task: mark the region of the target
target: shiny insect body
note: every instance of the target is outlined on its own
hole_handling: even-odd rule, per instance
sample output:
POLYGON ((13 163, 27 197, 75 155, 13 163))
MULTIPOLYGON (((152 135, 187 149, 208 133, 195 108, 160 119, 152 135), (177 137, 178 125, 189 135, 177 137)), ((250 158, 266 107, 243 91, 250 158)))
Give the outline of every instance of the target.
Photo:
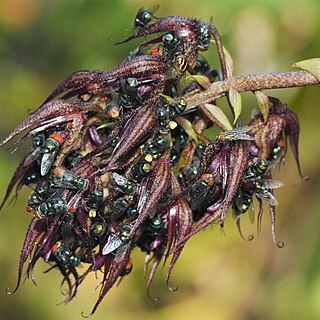
POLYGON ((258 158, 259 159, 255 159, 252 164, 248 167, 243 177, 245 180, 254 181, 261 178, 270 168, 271 163, 267 160, 258 158))
POLYGON ((72 238, 73 234, 75 217, 75 213, 73 212, 68 212, 65 216, 61 223, 60 227, 60 231, 61 237, 63 240, 67 240, 72 238))
POLYGON ((45 141, 46 139, 46 137, 44 133, 42 132, 41 132, 34 134, 32 137, 32 148, 31 159, 39 162, 40 161, 41 147, 45 141))
POLYGON ((44 142, 40 148, 40 151, 42 155, 41 159, 40 168, 40 172, 42 176, 45 176, 50 170, 54 162, 60 148, 64 141, 64 139, 61 135, 57 134, 51 134, 44 142))
POLYGON ((254 194, 259 198, 267 201, 267 202, 270 206, 274 206, 278 205, 278 202, 274 196, 273 197, 272 190, 274 189, 283 186, 283 184, 281 181, 277 180, 266 179, 262 179, 261 181, 255 183, 254 186, 254 194))
POLYGON ((185 54, 179 54, 175 56, 173 60, 173 66, 174 68, 180 76, 185 72, 188 66, 188 62, 187 57, 185 54))
POLYGON ((135 29, 136 28, 138 30, 142 30, 146 28, 155 17, 154 14, 157 10, 159 7, 159 5, 156 5, 154 6, 147 10, 146 11, 143 7, 139 9, 137 13, 133 23, 135 29))
POLYGON ((128 223, 134 220, 138 217, 138 212, 136 206, 133 205, 129 207, 126 212, 126 219, 124 220, 127 224, 128 223))
POLYGON ((133 261, 131 257, 129 260, 129 261, 124 267, 122 271, 119 276, 122 277, 130 274, 133 268, 133 261))
POLYGON ((193 184, 191 186, 189 190, 189 194, 192 199, 198 201, 205 198, 214 185, 215 183, 214 179, 212 174, 206 173, 208 174, 202 174, 198 180, 193 184))
POLYGON ((157 117, 159 121, 159 130, 161 134, 168 134, 170 131, 170 123, 171 117, 170 112, 170 108, 169 104, 166 105, 158 107, 157 112, 157 117))
POLYGON ((123 176, 120 175, 115 172, 112 173, 113 180, 115 184, 116 189, 121 192, 127 194, 133 195, 137 193, 138 191, 138 185, 130 181, 123 176))
POLYGON ((102 250, 102 254, 105 255, 109 254, 109 253, 113 252, 119 248, 127 242, 129 234, 132 228, 132 226, 128 224, 129 225, 126 224, 121 227, 120 231, 116 234, 111 234, 108 239, 102 250))
POLYGON ((185 132, 181 131, 181 133, 176 135, 175 140, 175 147, 180 151, 181 151, 186 148, 190 145, 189 142, 189 138, 187 134, 185 132))
POLYGON ((210 81, 213 82, 218 79, 218 80, 222 80, 222 76, 221 71, 217 70, 218 69, 213 69, 207 61, 202 55, 201 57, 199 57, 194 68, 195 72, 196 72, 199 74, 204 75, 209 78, 210 81))
POLYGON ((106 222, 98 221, 94 223, 91 228, 91 231, 95 238, 100 238, 104 237, 107 233, 108 230, 106 222))
POLYGON ((169 119, 170 119, 170 110, 169 105, 165 105, 163 106, 159 106, 157 110, 157 117, 161 123, 161 121, 165 121, 169 119))
POLYGON ((172 125, 171 119, 182 114, 186 109, 187 105, 186 101, 183 98, 179 100, 179 101, 166 104, 159 107, 158 106, 157 113, 157 117, 159 121, 159 126, 160 126, 159 130, 162 135, 167 135, 171 130, 171 123, 172 125))
POLYGON ((25 185, 30 186, 37 183, 41 177, 40 178, 40 173, 36 172, 34 172, 25 177, 24 182, 25 185))
POLYGON ((249 183, 247 181, 241 188, 240 192, 239 192, 233 205, 236 213, 236 216, 241 213, 245 213, 249 209, 252 204, 253 200, 252 199, 254 195, 258 198, 264 200, 271 206, 276 206, 278 203, 272 192, 273 189, 283 186, 283 182, 276 180, 272 180, 263 179, 249 183))
POLYGON ((160 217, 155 217, 149 220, 146 228, 146 232, 151 236, 156 236, 162 233, 163 230, 164 232, 165 226, 165 225, 163 221, 160 217))
POLYGON ((199 175, 199 170, 197 166, 195 165, 189 165, 191 166, 183 167, 182 167, 178 175, 178 179, 182 186, 186 186, 190 184, 191 183, 195 182, 199 175))
POLYGON ((187 167, 185 171, 185 174, 188 180, 192 181, 198 176, 199 172, 199 170, 197 166, 195 165, 191 165, 187 167))
POLYGON ((181 98, 180 100, 176 102, 169 105, 170 109, 170 116, 173 117, 177 116, 181 114, 186 110, 187 106, 187 101, 186 103, 185 99, 181 98))
POLYGON ((46 138, 44 133, 42 132, 41 132, 34 134, 32 137, 32 148, 35 149, 39 148, 44 142, 46 138))
POLYGON ((102 203, 103 199, 103 192, 98 190, 95 191, 91 193, 89 198, 87 202, 86 201, 86 206, 87 210, 94 209, 94 210, 98 210, 102 203))
POLYGON ((139 85, 137 79, 133 77, 129 77, 129 78, 124 79, 121 83, 119 95, 119 105, 126 108, 131 108, 137 105, 138 99, 138 89, 139 85))
POLYGON ((248 211, 252 204, 253 196, 254 193, 252 189, 250 189, 245 191, 241 190, 239 191, 233 203, 233 208, 235 211, 235 215, 237 216, 240 214, 242 214, 248 211))
POLYGON ((172 59, 175 55, 180 54, 184 52, 183 45, 183 43, 176 37, 172 34, 170 33, 166 33, 162 38, 162 45, 164 50, 167 54, 169 57, 169 59, 172 59))
POLYGON ((54 244, 52 248, 52 252, 54 256, 58 263, 59 263, 63 266, 66 266, 74 268, 78 266, 81 262, 81 261, 78 255, 73 252, 59 241, 54 244))
POLYGON ((139 182, 140 181, 151 171, 151 166, 149 162, 143 159, 142 159, 132 166, 130 171, 130 175, 133 181, 139 182))
POLYGON ((65 170, 61 168, 55 168, 53 171, 53 175, 51 181, 52 186, 58 188, 74 189, 76 190, 87 191, 89 188, 89 184, 90 186, 89 180, 88 180, 77 175, 71 172, 65 170))
POLYGON ((209 24, 204 22, 200 22, 198 25, 198 48, 200 51, 204 51, 208 50, 210 43, 212 32, 212 26, 209 24))
POLYGON ((37 209, 34 213, 35 218, 40 219, 46 218, 50 215, 57 215, 65 213, 67 211, 68 207, 65 201, 61 198, 54 198, 45 202, 41 203, 37 208, 37 209))
POLYGON ((111 214, 112 220, 118 220, 129 208, 131 206, 135 203, 135 197, 134 199, 133 195, 125 194, 124 196, 119 198, 112 204, 111 209, 111 214))
POLYGON ((159 155, 165 150, 166 150, 170 143, 169 139, 164 135, 159 135, 155 140, 150 143, 145 145, 142 149, 141 152, 144 157, 145 160, 149 162, 147 156, 150 155, 153 157, 155 157, 159 155))
POLYGON ((252 204, 252 198, 255 194, 258 198, 265 199, 271 205, 276 205, 277 201, 272 194, 272 189, 282 186, 282 184, 280 181, 268 179, 264 179, 263 177, 271 167, 271 163, 267 160, 258 158, 253 160, 252 164, 247 168, 243 176, 242 182, 237 196, 235 200, 233 205, 236 215, 244 213, 249 209, 252 204))
POLYGON ((27 204, 29 206, 33 208, 36 208, 40 203, 44 202, 46 197, 48 196, 48 192, 47 189, 42 186, 38 186, 35 190, 36 191, 32 192, 28 199, 27 204))
POLYGON ((269 161, 275 164, 276 163, 282 159, 283 159, 284 156, 286 152, 285 147, 285 143, 283 139, 281 138, 276 144, 272 150, 272 151, 268 159, 269 159, 269 161))

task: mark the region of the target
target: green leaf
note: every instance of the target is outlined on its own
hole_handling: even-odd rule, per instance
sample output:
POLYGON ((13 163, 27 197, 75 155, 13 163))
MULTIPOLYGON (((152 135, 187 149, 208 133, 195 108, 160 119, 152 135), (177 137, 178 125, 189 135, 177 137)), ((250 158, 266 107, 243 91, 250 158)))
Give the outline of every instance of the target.
POLYGON ((320 82, 320 58, 313 58, 315 59, 310 59, 301 61, 294 64, 293 63, 293 67, 297 67, 309 72, 320 82))
POLYGON ((220 125, 219 125, 216 123, 222 130, 226 130, 227 131, 232 130, 232 126, 229 121, 227 117, 224 112, 220 108, 215 105, 211 104, 204 104, 204 106, 217 121, 220 125))
POLYGON ((255 91, 254 93, 256 97, 258 104, 258 105, 263 116, 264 122, 266 122, 268 118, 270 106, 270 102, 268 97, 261 91, 255 91))
POLYGON ((233 77, 234 69, 234 63, 232 58, 230 54, 224 46, 223 49, 225 57, 225 60, 227 72, 227 77, 229 78, 233 77))
POLYGON ((210 86, 210 81, 207 76, 201 75, 191 75, 186 77, 186 80, 196 81, 199 85, 205 89, 208 89, 210 86))
POLYGON ((235 123, 240 115, 242 110, 242 99, 240 93, 235 90, 235 89, 231 87, 229 91, 229 98, 232 108, 233 106, 234 114, 235 118, 233 123, 235 123))
POLYGON ((196 133, 191 122, 183 117, 179 116, 175 118, 175 120, 185 131, 188 135, 190 137, 194 140, 195 140, 198 145, 198 138, 196 133))
POLYGON ((161 96, 166 99, 168 103, 175 103, 175 100, 171 97, 167 95, 162 94, 158 94, 161 96))
MULTIPOLYGON (((223 50, 225 57, 225 61, 227 72, 227 77, 229 78, 233 77, 234 67, 234 63, 232 58, 230 54, 227 49, 223 46, 223 50)), ((216 41, 213 39, 211 39, 211 43, 212 42, 216 44, 216 41)))

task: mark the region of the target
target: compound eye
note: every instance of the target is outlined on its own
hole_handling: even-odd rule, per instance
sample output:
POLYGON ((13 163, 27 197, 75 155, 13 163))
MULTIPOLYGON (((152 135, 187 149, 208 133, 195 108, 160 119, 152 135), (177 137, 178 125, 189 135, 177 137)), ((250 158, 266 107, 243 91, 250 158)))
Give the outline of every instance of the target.
POLYGON ((164 43, 170 43, 174 40, 174 36, 170 33, 166 34, 165 34, 162 39, 164 43))
POLYGON ((150 22, 152 20, 153 16, 153 14, 151 12, 147 11, 145 11, 142 15, 142 19, 146 22, 150 22))
POLYGON ((107 230, 107 228, 105 224, 100 222, 97 222, 93 224, 92 229, 93 234, 97 237, 101 237, 105 235, 107 230))
POLYGON ((137 87, 138 85, 137 79, 135 78, 127 78, 126 82, 127 86, 131 88, 133 87, 137 87))

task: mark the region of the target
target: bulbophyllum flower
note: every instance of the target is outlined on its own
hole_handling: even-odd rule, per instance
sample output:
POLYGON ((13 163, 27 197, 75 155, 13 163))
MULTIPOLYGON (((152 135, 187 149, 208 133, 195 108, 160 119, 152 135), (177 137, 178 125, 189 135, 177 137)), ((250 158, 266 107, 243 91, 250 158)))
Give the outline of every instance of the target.
MULTIPOLYGON (((264 201, 268 205, 271 217, 273 239, 278 246, 282 246, 275 234, 275 207, 278 203, 272 191, 283 183, 272 179, 273 168, 286 155, 288 138, 301 176, 298 148, 299 122, 295 113, 277 99, 259 94, 265 103, 261 113, 255 116, 247 126, 240 126, 241 96, 236 87, 237 79, 232 77, 232 60, 223 48, 219 34, 213 25, 196 19, 177 17, 155 18, 152 12, 142 9, 135 19, 136 33, 122 42, 143 36, 164 33, 159 37, 144 43, 129 55, 121 65, 106 71, 79 71, 70 75, 57 86, 39 108, 0 143, 1 147, 20 134, 25 134, 14 144, 19 144, 31 137, 31 150, 20 162, 9 184, 0 207, 1 209, 13 191, 17 195, 24 185, 32 189, 25 208, 31 219, 20 256, 17 285, 11 294, 19 288, 25 263, 28 277, 34 281, 33 270, 38 260, 42 259, 62 274, 62 284, 67 286, 68 293, 64 303, 71 301, 76 295, 79 287, 91 272, 102 272, 98 299, 89 316, 94 313, 109 290, 132 271, 133 264, 131 253, 136 247, 146 253, 145 271, 152 262, 147 282, 148 295, 156 271, 162 260, 169 263, 166 280, 169 290, 171 274, 186 243, 191 237, 216 221, 223 227, 227 216, 232 210, 242 238, 239 218, 248 211, 255 197, 258 202, 258 230, 261 223, 264 201), (215 40, 219 56, 223 81, 219 81, 219 73, 198 53, 208 49, 212 35, 215 40), (221 108, 211 103, 227 94, 235 118, 233 126, 221 108), (216 125, 222 132, 213 140, 206 132, 216 125)), ((247 91, 262 90, 254 88, 255 81, 247 91)), ((266 89, 271 81, 266 81, 266 89)))

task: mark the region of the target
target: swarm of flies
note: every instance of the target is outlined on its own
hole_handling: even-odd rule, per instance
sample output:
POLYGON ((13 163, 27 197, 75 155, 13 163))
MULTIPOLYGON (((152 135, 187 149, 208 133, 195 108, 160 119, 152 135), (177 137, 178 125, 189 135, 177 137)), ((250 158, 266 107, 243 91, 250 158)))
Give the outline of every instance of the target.
POLYGON ((277 204, 274 189, 282 186, 282 182, 272 179, 273 170, 285 157, 289 144, 301 174, 298 156, 299 122, 294 112, 276 98, 269 97, 269 114, 267 119, 259 113, 244 127, 237 120, 232 128, 217 127, 201 108, 188 109, 188 96, 194 92, 202 92, 204 79, 210 83, 227 78, 225 52, 217 29, 211 24, 196 19, 171 16, 162 18, 155 16, 156 7, 149 10, 141 8, 133 21, 135 32, 117 44, 140 38, 144 42, 126 57, 120 65, 106 71, 78 71, 66 77, 49 95, 36 111, 1 142, 0 146, 7 145, 15 136, 20 138, 12 145, 15 149, 27 139, 31 140, 30 152, 23 158, 13 175, 1 204, 1 209, 12 193, 16 197, 24 185, 32 189, 25 208, 31 221, 27 231, 20 258, 16 288, 7 292, 14 293, 19 286, 25 269, 27 277, 34 280, 33 269, 40 258, 62 273, 62 285, 67 287, 66 303, 74 298, 80 285, 89 273, 99 271, 103 273, 98 299, 90 314, 94 313, 108 291, 133 269, 131 254, 135 246, 146 253, 145 270, 150 265, 147 281, 148 294, 156 270, 162 260, 169 263, 166 281, 170 289, 170 276, 186 242, 195 234, 214 222, 223 227, 228 213, 232 215, 243 238, 240 226, 240 219, 246 215, 254 219, 253 203, 256 202, 258 229, 260 227, 264 204, 271 215, 273 240, 279 246, 283 245, 275 235, 275 208, 277 204), (208 50, 210 46, 215 46, 220 63, 215 70, 200 53, 208 50), (208 137, 208 128, 217 135, 213 140, 208 137))

